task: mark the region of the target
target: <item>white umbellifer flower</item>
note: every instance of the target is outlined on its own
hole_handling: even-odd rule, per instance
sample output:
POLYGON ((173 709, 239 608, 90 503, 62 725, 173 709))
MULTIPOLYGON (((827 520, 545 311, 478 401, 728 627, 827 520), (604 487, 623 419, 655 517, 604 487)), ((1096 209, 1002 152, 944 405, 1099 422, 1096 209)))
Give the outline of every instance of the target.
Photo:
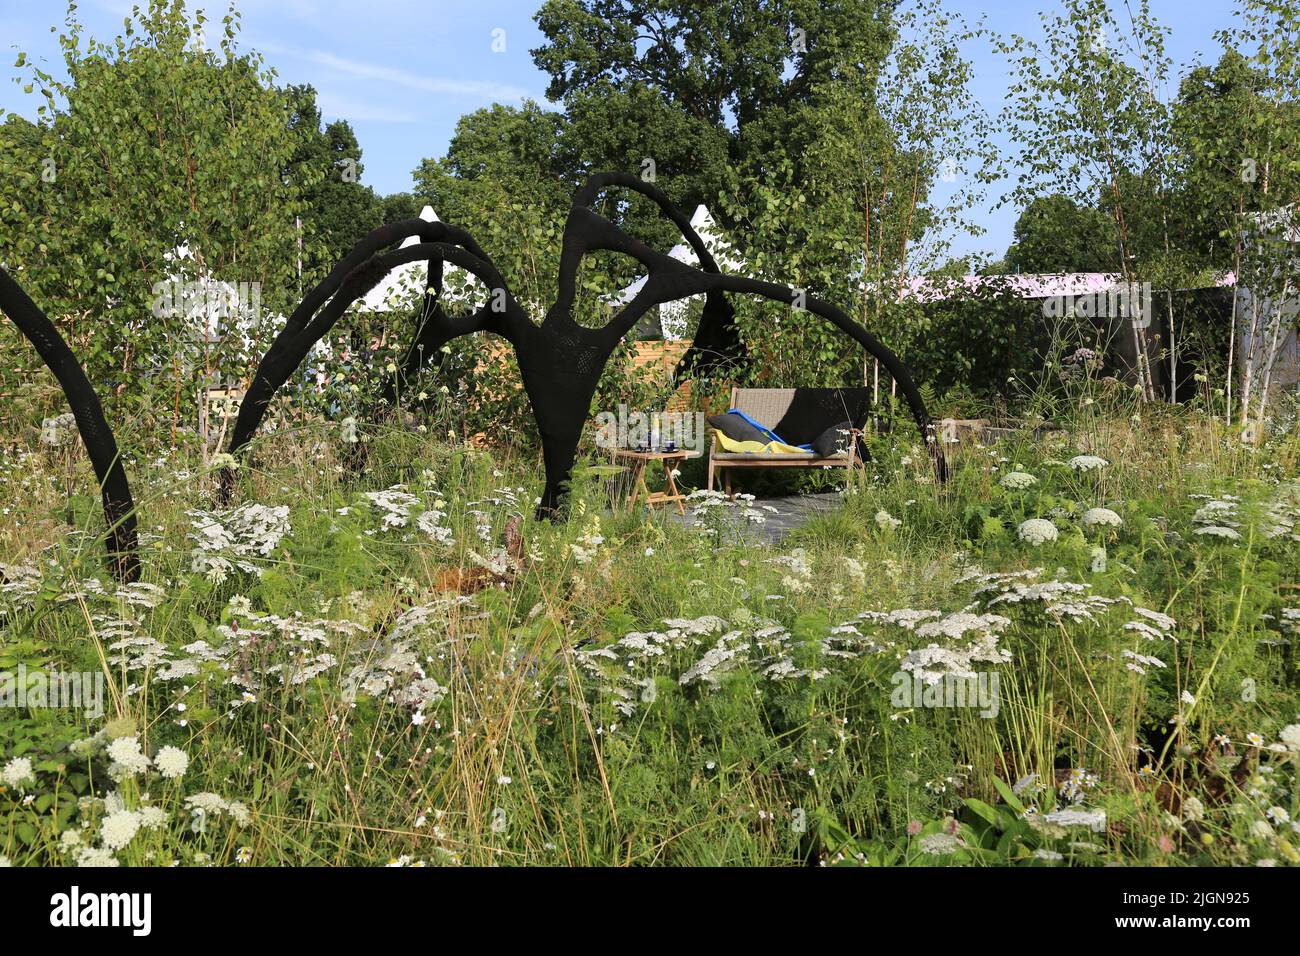
POLYGON ((148 769, 150 762, 148 758, 141 750, 137 737, 122 737, 114 740, 110 743, 107 749, 108 754, 117 769, 119 775, 131 775, 142 772, 148 769))
POLYGON ((104 846, 111 850, 118 850, 129 844, 139 830, 141 821, 140 817, 136 812, 125 810, 120 810, 105 817, 101 824, 101 837, 104 846))
POLYGON ((154 764, 164 778, 171 779, 177 779, 183 776, 188 767, 189 761, 188 755, 183 751, 173 746, 165 746, 155 755, 154 764))
POLYGON ((1106 814, 1104 810, 1088 810, 1080 808, 1066 808, 1046 814, 1043 819, 1047 822, 1067 826, 1086 826, 1094 832, 1102 832, 1106 827, 1106 814))
POLYGON ((1096 507, 1086 510, 1082 516, 1081 521, 1085 527, 1102 526, 1119 527, 1123 524, 1123 520, 1117 513, 1110 509, 1102 507, 1096 507))
POLYGON ((109 849, 100 847, 85 847, 78 852, 77 859, 77 865, 81 867, 117 867, 121 865, 109 849))
POLYGON ((1071 469, 1084 472, 1088 471, 1099 470, 1107 466, 1108 462, 1103 458, 1093 455, 1079 455, 1070 459, 1067 464, 1071 469))
POLYGON ((1062 861, 1065 857, 1061 853, 1044 848, 1040 848, 1034 851, 1034 858, 1042 860, 1052 862, 1062 861))
POLYGON ((32 764, 29 758, 17 757, 10 760, 4 767, 3 772, 0 772, 0 778, 11 787, 17 788, 25 781, 35 782, 32 764))
POLYGON ((159 807, 151 806, 142 807, 139 813, 141 826, 150 829, 156 829, 167 823, 168 815, 166 811, 159 807))
POLYGON ((875 516, 875 523, 882 529, 895 529, 901 526, 901 520, 894 517, 884 510, 879 510, 875 516))
POLYGON ((12 863, 10 859, 6 856, 0 855, 0 868, 7 868, 12 867, 12 863))
POLYGON ((944 855, 952 853, 964 847, 964 842, 954 835, 943 832, 939 832, 923 837, 920 841, 919 848, 924 853, 931 855, 944 855))
POLYGON ((998 482, 1002 487, 1013 490, 1023 490, 1037 483, 1036 477, 1031 474, 1020 471, 1013 471, 1004 475, 998 482))
POLYGON ((1205 810, 1204 806, 1200 800, 1194 796, 1188 796, 1183 802, 1182 809, 1183 820, 1190 822, 1199 822, 1204 818, 1205 810))
POLYGON ((1208 525, 1195 530, 1193 533, 1199 536, 1209 536, 1218 537, 1230 540, 1240 540, 1240 534, 1235 530, 1226 526, 1216 525, 1208 525))
POLYGON ((1283 728, 1279 733, 1279 737, 1283 745, 1292 753, 1300 752, 1300 724, 1292 724, 1283 728))
POLYGON ((1057 541, 1059 534, 1057 528, 1050 520, 1034 518, 1025 521, 1020 524, 1017 531, 1019 539, 1036 547, 1046 542, 1057 541))

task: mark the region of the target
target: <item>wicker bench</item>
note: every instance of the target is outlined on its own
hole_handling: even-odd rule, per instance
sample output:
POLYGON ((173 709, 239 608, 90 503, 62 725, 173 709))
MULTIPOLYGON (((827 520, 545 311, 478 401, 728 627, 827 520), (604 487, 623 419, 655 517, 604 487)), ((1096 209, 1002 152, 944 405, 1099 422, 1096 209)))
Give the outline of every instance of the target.
POLYGON ((776 389, 733 388, 730 407, 740 411, 779 435, 790 444, 807 444, 828 428, 847 420, 853 425, 845 454, 823 457, 812 451, 797 453, 734 453, 722 449, 714 433, 708 463, 707 488, 713 490, 716 476, 721 476, 726 494, 732 495, 731 470, 739 468, 805 468, 842 467, 851 474, 853 467, 863 465, 856 448, 870 407, 870 388, 812 388, 776 389))

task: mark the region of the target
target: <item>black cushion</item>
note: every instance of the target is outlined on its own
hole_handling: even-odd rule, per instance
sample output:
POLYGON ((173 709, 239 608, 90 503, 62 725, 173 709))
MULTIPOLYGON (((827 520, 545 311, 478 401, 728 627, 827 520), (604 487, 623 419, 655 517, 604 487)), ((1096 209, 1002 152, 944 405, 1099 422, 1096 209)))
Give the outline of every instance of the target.
POLYGON ((813 449, 819 457, 827 458, 846 454, 849 447, 850 431, 854 426, 846 420, 824 430, 812 443, 813 449))
POLYGON ((724 434, 729 438, 736 441, 755 441, 765 445, 771 440, 768 436, 745 420, 740 415, 729 412, 708 417, 707 421, 711 426, 724 434))
POLYGON ((795 445, 812 444, 831 425, 848 420, 856 427, 862 428, 870 412, 871 402, 871 389, 864 387, 821 388, 816 387, 800 387, 795 389, 791 404, 780 421, 769 425, 784 441, 795 445))

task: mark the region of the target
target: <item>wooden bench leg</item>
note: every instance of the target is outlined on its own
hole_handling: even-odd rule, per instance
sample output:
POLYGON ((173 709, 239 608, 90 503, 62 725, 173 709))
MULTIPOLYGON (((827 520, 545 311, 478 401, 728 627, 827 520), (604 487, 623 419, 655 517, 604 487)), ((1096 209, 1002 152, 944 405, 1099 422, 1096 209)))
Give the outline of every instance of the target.
POLYGON ((714 461, 711 455, 710 455, 707 472, 707 490, 712 491, 714 487, 715 468, 714 461))

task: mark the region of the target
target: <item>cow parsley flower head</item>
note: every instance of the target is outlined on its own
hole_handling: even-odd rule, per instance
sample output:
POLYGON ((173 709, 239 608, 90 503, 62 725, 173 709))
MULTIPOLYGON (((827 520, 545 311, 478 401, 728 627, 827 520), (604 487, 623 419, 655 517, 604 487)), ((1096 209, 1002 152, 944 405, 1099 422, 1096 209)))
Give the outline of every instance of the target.
POLYGON ((1087 510, 1082 516, 1082 524, 1086 527, 1121 527, 1124 520, 1113 510, 1102 507, 1095 507, 1087 510))
POLYGON ((1287 750, 1293 753, 1300 753, 1300 723, 1285 726, 1279 733, 1280 740, 1287 750))
POLYGON ((1020 524, 1017 532, 1019 539, 1028 543, 1033 546, 1037 546, 1047 542, 1057 541, 1059 534, 1057 528, 1051 521, 1046 519, 1033 518, 1025 521, 1020 524))
POLYGON ((121 864, 112 854, 110 850, 104 847, 86 847, 77 852, 77 866, 82 867, 117 867, 121 864))
POLYGON ((17 788, 27 781, 36 782, 30 758, 16 757, 6 763, 0 777, 7 785, 17 788))
POLYGON ((875 516, 875 521, 878 527, 884 530, 892 530, 901 526, 901 520, 894 517, 888 512, 884 510, 879 510, 875 516))
POLYGON ((1195 529, 1194 534, 1200 536, 1208 536, 1217 537, 1229 540, 1240 540, 1240 534, 1232 528, 1220 525, 1209 525, 1195 529))
POLYGON ((1036 477, 1026 472, 1020 471, 1013 471, 1006 474, 999 480, 999 484, 1003 487, 1012 490, 1023 490, 1037 483, 1036 477))
POLYGON ((1083 472, 1094 471, 1098 471, 1105 467, 1109 464, 1106 460, 1098 456, 1092 455, 1079 455, 1070 459, 1067 464, 1073 470, 1083 472))
POLYGON ((965 843, 960 837, 943 832, 926 835, 920 841, 920 851, 928 855, 945 855, 950 854, 964 847, 965 843))
POLYGON ((149 759, 141 750, 138 737, 118 737, 108 745, 107 752, 113 762, 110 771, 116 779, 144 772, 150 765, 149 759))
POLYGON ((166 824, 168 820, 168 813, 160 807, 152 806, 144 806, 139 812, 141 826, 148 829, 156 829, 166 824))
POLYGON ((178 779, 183 776, 188 767, 189 757, 185 752, 174 746, 165 746, 155 755, 154 764, 164 778, 171 779, 178 779))
POLYGON ((127 810, 119 810, 105 817, 101 824, 101 837, 104 846, 111 850, 118 850, 129 844, 139 830, 141 820, 137 813, 127 810))

